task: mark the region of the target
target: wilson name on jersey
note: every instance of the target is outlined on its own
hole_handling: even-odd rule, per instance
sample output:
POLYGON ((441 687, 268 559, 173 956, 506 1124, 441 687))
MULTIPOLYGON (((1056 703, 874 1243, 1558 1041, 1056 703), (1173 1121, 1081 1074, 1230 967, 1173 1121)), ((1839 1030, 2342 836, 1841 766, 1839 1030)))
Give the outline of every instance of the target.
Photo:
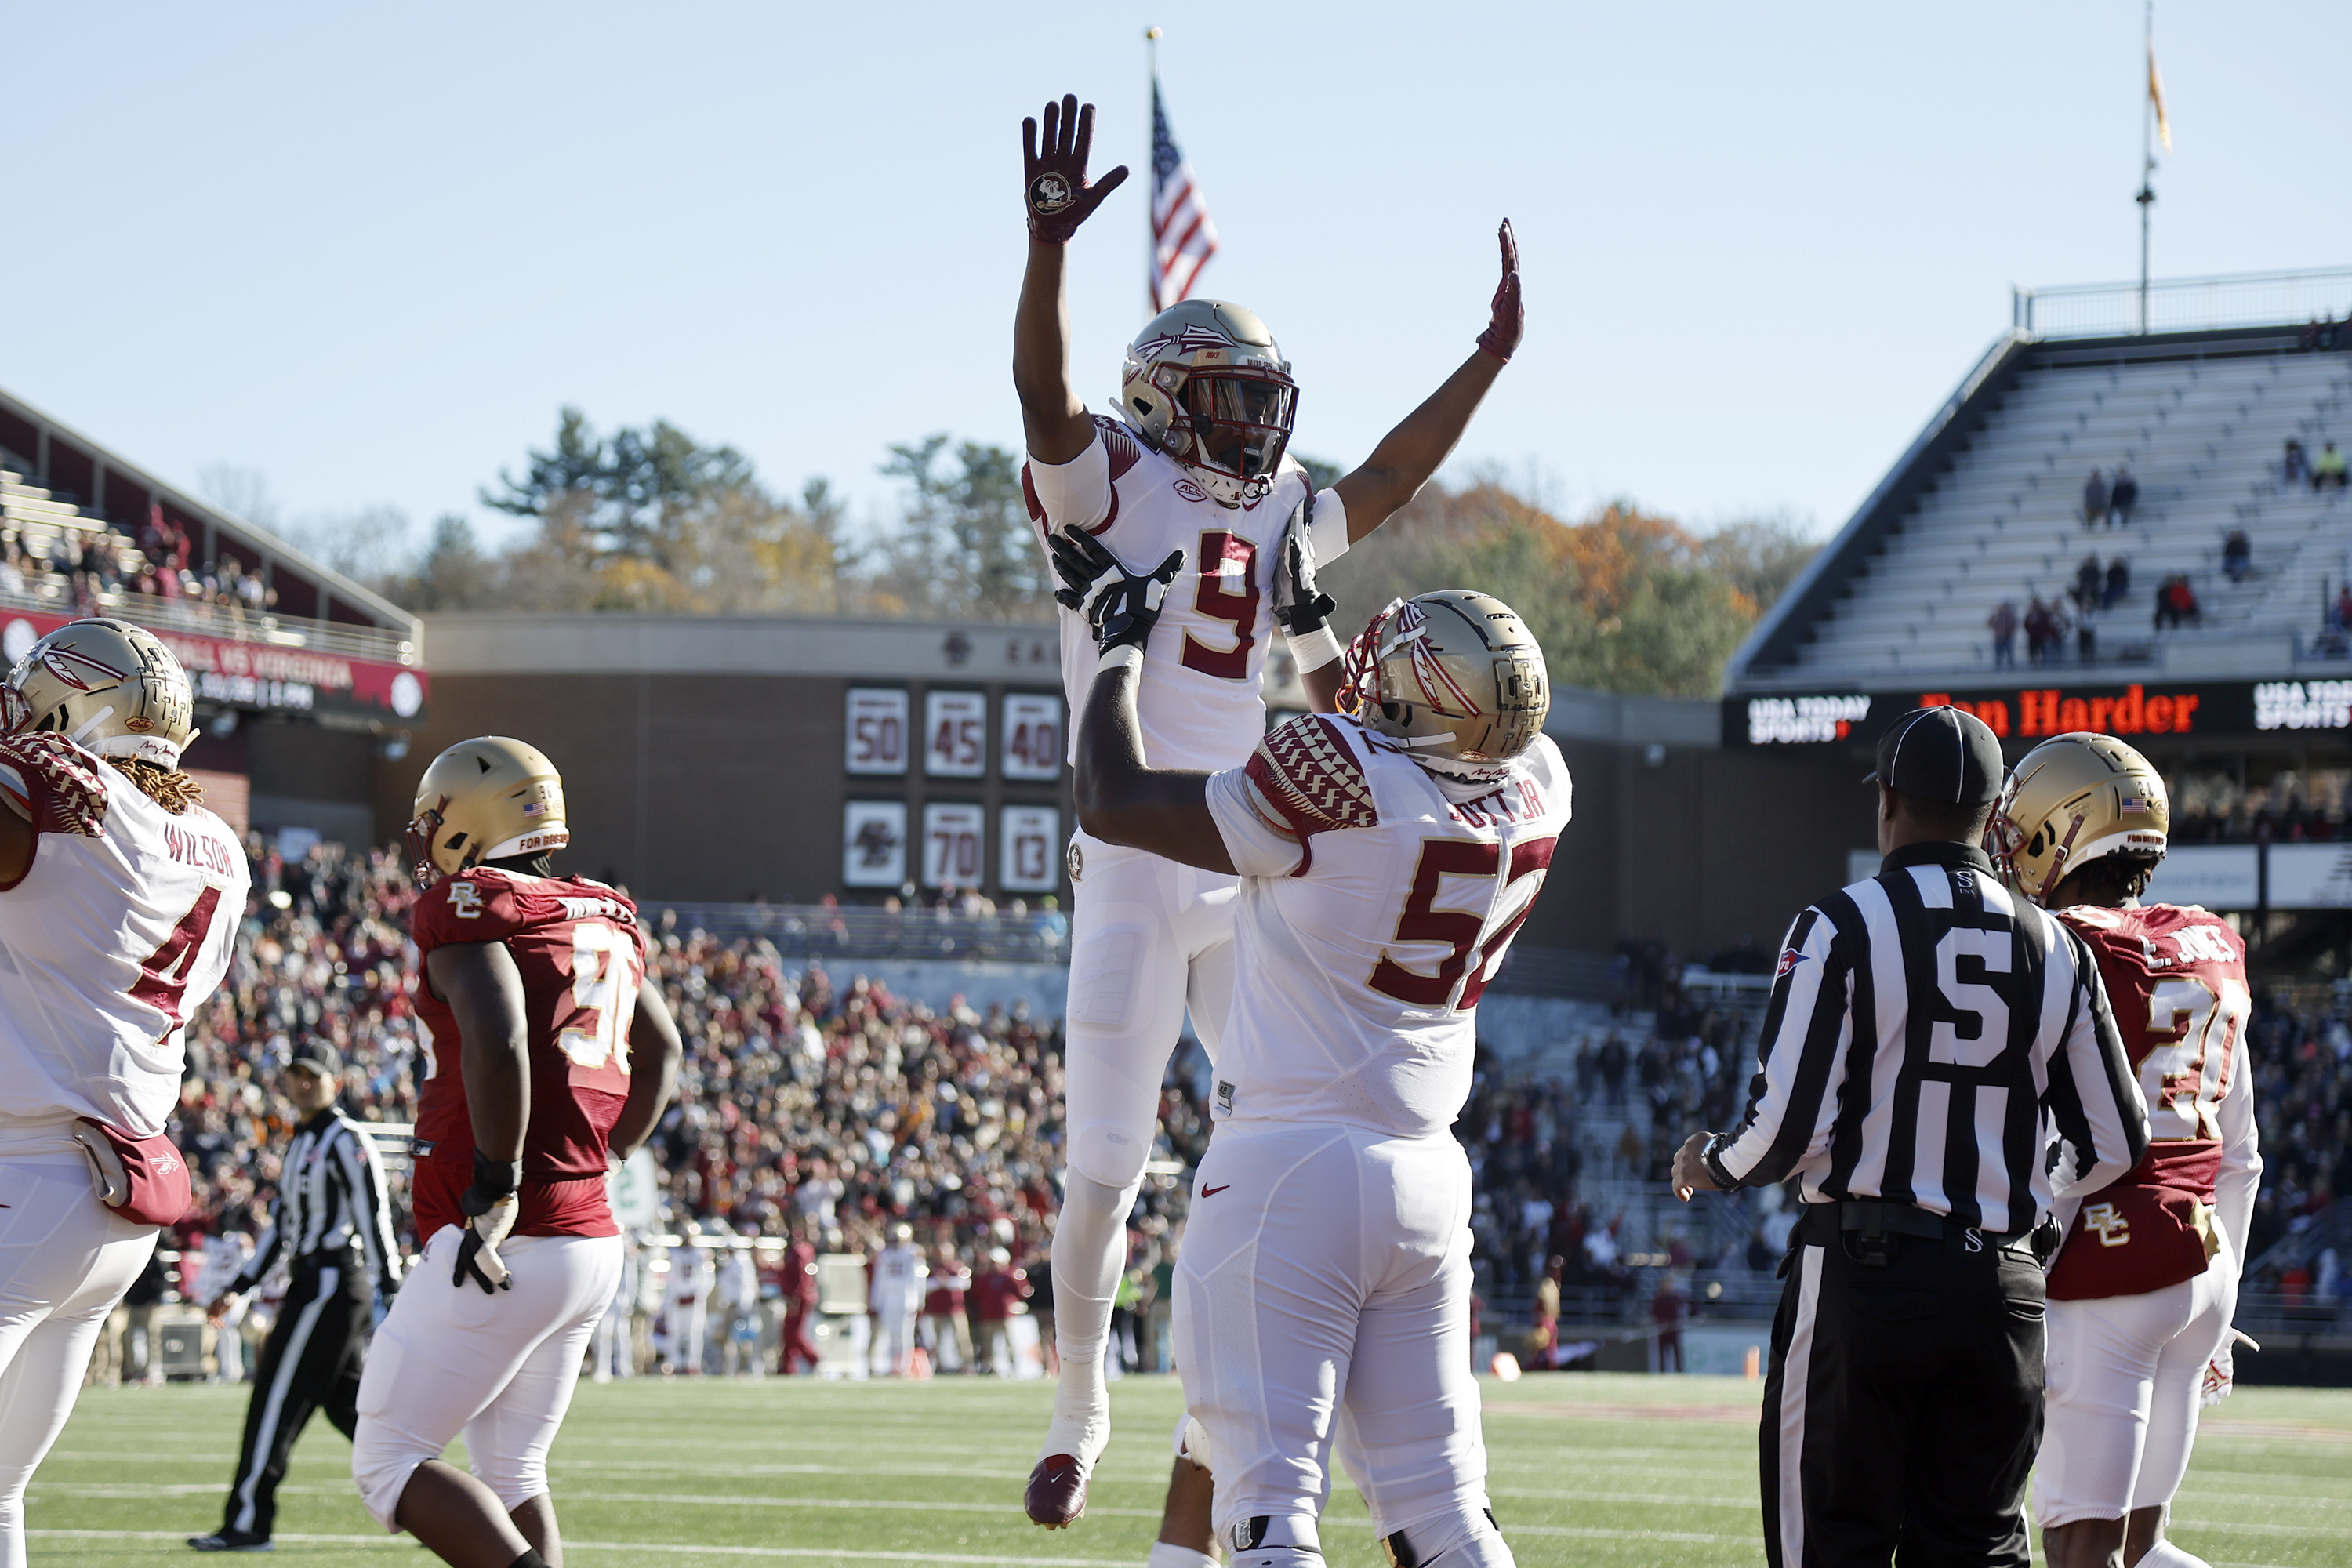
POLYGON ((647 960, 634 902, 603 883, 582 878, 536 878, 483 867, 436 884, 413 908, 412 934, 420 952, 415 1005, 430 1034, 426 1076, 420 1090, 415 1207, 419 1243, 460 1219, 457 1198, 471 1183, 474 1144, 463 1081, 461 1041, 453 1011, 431 988, 424 960, 443 945, 502 942, 520 971, 525 995, 530 1091, 518 1234, 617 1235, 604 1192, 610 1134, 626 1098, 630 1079, 629 1032, 647 960))
MULTIPOLYGON (((1154 767, 1208 770, 1238 764, 1265 729, 1261 688, 1264 664, 1275 629, 1270 612, 1275 568, 1290 515, 1308 495, 1311 481, 1295 459, 1286 458, 1265 497, 1251 505, 1231 510, 1214 503, 1180 464, 1141 446, 1118 421, 1097 416, 1094 441, 1068 465, 1025 464, 1024 494, 1042 552, 1050 531, 1073 526, 1096 535, 1128 567, 1144 571, 1181 548, 1187 557, 1184 569, 1171 585, 1158 627, 1147 648, 1148 669, 1138 694, 1145 754, 1154 767)), ((1083 708, 1098 658, 1090 630, 1077 614, 1063 608, 1058 616, 1065 693, 1074 711, 1083 708)), ((1328 489, 1317 496, 1313 541, 1318 562, 1329 562, 1348 548, 1344 504, 1328 489)), ((1069 757, 1075 761, 1076 724, 1071 724, 1069 757)))
POLYGON ((1289 721, 1268 732, 1244 765, 1212 775, 1207 799, 1242 880, 1237 926, 1234 994, 1212 1106, 1215 1119, 1331 1121, 1413 1138, 1444 1132, 1468 1097, 1475 1041, 1474 1009, 1541 889, 1571 808, 1571 780, 1556 745, 1541 736, 1525 754, 1472 784, 1430 772, 1401 748, 1349 718, 1318 714, 1289 721))
POLYGON ((201 805, 176 816, 163 809, 111 764, 53 734, 0 738, 0 807, 30 820, 37 835, 32 862, 17 881, 0 887, 0 1119, 43 1121, 94 1117, 144 1137, 160 1132, 178 1100, 184 1060, 184 1022, 215 990, 228 969, 250 885, 247 863, 235 833, 201 805))
POLYGON ((2050 1272, 2049 1295, 2061 1301, 2147 1293, 2202 1274, 2220 1246, 2215 1219, 2216 1190, 2226 1163, 2243 1164, 2254 1139, 2248 1085, 2236 1080, 2245 1068, 2243 1038, 2252 1006, 2242 939, 2229 925, 2202 908, 2158 904, 2128 909, 2081 906, 2056 911, 2094 953, 2115 1019, 2148 1110, 2153 1142, 2134 1170, 2086 1201, 2074 1218, 2050 1272))

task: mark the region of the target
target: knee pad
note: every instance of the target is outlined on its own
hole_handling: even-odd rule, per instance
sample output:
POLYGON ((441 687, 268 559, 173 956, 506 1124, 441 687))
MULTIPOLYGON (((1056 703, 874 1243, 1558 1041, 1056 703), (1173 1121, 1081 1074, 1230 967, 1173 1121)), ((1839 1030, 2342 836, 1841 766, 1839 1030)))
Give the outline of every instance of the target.
POLYGON ((368 1512, 389 1532, 399 1531, 396 1516, 403 1493, 417 1467, 439 1456, 437 1450, 428 1452, 423 1444, 391 1426, 376 1415, 362 1412, 352 1436, 352 1467, 353 1478, 368 1512))
POLYGON ((1260 1515, 1238 1520, 1223 1533, 1230 1568, 1324 1568, 1317 1523, 1311 1515, 1275 1516, 1260 1515))
POLYGON ((1150 1132, 1110 1121, 1098 1121, 1073 1130, 1066 1144, 1069 1170, 1102 1186, 1121 1190, 1132 1188, 1139 1182, 1153 1142, 1150 1132))
POLYGON ((1382 1545, 1389 1561, 1398 1568, 1415 1568, 1442 1561, 1445 1568, 1510 1568, 1515 1561, 1489 1511, 1458 1510, 1424 1518, 1383 1538, 1382 1545))

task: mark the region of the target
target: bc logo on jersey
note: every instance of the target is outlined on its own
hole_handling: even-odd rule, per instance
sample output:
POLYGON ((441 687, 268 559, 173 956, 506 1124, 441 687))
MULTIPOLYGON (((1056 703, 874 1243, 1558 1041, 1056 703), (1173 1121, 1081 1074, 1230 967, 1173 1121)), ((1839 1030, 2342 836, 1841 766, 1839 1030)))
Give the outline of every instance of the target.
POLYGON ((2126 1245, 2130 1238, 2130 1224, 2116 1210, 2112 1203, 2100 1203, 2090 1205, 2084 1210, 2083 1218, 2085 1230, 2096 1234, 2103 1247, 2114 1247, 2126 1245))
POLYGON ((451 884, 450 902, 453 916, 461 919, 478 919, 484 910, 478 888, 471 882, 460 880, 451 884))

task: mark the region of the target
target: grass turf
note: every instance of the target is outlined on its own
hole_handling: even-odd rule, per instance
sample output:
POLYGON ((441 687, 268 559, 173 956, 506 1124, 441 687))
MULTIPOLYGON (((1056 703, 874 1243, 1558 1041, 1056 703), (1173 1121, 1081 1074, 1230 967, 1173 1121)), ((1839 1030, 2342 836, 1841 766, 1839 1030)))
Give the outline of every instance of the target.
MULTIPOLYGON (((648 1380, 581 1388, 552 1458, 554 1490, 572 1562, 579 1568, 640 1562, 670 1566, 929 1563, 1140 1565, 1155 1534, 1180 1394, 1173 1379, 1138 1378, 1113 1385, 1118 1433, 1096 1476, 1089 1517, 1067 1532, 1039 1531, 1020 1514, 1019 1493, 1047 1412, 1047 1386, 956 1379, 908 1384, 648 1380)), ((1727 1379, 1556 1374, 1486 1386, 1493 1502, 1521 1564, 1681 1568, 1761 1563, 1754 1457, 1759 1384, 1727 1379)), ((33 1563, 108 1564, 191 1559, 180 1538, 216 1528, 245 1405, 244 1388, 87 1389, 70 1424, 33 1482, 28 1510, 33 1563)), ((2352 1563, 2352 1391, 2246 1389, 2209 1419, 2176 1511, 2175 1538, 2210 1563, 2311 1568, 2352 1563)), ((348 1475, 348 1444, 321 1419, 313 1419, 280 1496, 279 1552, 320 1564, 359 1563, 416 1550, 408 1537, 385 1537, 364 1515, 348 1475)), ((1379 1564, 1360 1499, 1342 1480, 1327 1514, 1324 1548, 1334 1564, 1379 1564)))

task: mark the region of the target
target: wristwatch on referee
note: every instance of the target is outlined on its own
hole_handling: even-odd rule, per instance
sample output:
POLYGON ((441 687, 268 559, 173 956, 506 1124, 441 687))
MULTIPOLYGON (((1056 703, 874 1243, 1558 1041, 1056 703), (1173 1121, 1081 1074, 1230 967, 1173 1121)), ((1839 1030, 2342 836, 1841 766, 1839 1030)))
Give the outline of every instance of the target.
POLYGON ((1720 1152, 1729 1140, 1727 1134, 1715 1134, 1701 1150, 1701 1162, 1720 1190, 1727 1193, 1739 1189, 1743 1184, 1730 1174, 1721 1162, 1720 1152))

